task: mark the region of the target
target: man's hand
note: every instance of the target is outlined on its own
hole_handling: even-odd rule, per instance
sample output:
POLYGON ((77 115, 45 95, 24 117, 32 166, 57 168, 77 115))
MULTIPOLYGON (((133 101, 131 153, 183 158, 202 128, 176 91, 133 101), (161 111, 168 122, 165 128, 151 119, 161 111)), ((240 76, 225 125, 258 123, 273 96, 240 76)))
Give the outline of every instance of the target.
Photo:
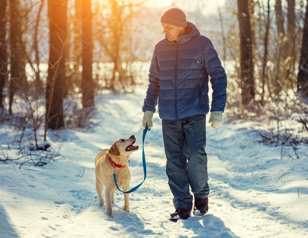
POLYGON ((153 127, 153 119, 152 121, 153 115, 153 111, 145 111, 144 114, 143 119, 142 123, 143 121, 143 126, 145 129, 147 123, 148 127, 149 128, 153 127))
POLYGON ((220 111, 215 111, 211 112, 210 116, 209 123, 213 123, 211 124, 212 128, 216 128, 220 126, 222 123, 222 112, 220 111))

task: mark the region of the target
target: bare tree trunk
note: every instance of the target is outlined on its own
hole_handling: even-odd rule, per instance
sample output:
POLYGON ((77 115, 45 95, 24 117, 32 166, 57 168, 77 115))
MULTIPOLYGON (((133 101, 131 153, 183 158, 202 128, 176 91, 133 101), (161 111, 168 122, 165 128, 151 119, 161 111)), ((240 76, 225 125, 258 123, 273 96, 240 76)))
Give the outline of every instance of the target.
POLYGON ((289 56, 293 57, 295 53, 294 49, 295 47, 296 33, 296 27, 295 20, 296 22, 295 7, 295 0, 287 0, 288 5, 287 10, 287 18, 288 20, 287 25, 288 43, 289 43, 287 49, 288 47, 288 56, 289 56))
POLYGON ((38 11, 36 20, 35 27, 34 39, 33 48, 35 52, 36 73, 36 77, 35 78, 38 89, 40 89, 42 88, 42 84, 40 78, 40 61, 38 41, 38 35, 39 25, 41 18, 41 13, 43 9, 45 2, 45 0, 41 0, 41 4, 38 11))
MULTIPOLYGON (((109 60, 109 56, 113 64, 113 69, 110 80, 106 80, 106 86, 109 86, 114 92, 119 86, 124 89, 127 81, 129 81, 129 78, 127 70, 128 67, 123 67, 123 62, 127 62, 132 63, 132 57, 128 60, 124 59, 127 57, 126 51, 131 52, 130 54, 135 54, 135 49, 128 45, 129 40, 127 40, 128 35, 132 35, 133 34, 131 30, 134 28, 131 24, 131 21, 137 13, 143 9, 144 1, 134 4, 130 1, 107 0, 103 8, 106 10, 106 15, 104 18, 104 23, 97 21, 97 24, 101 27, 98 27, 96 35, 98 39, 98 43, 104 48, 104 52, 108 55, 105 59, 109 60), (125 51, 124 55, 122 53, 125 51)), ((101 14, 98 11, 97 14, 101 14)))
POLYGON ((23 82, 24 72, 24 63, 22 59, 22 44, 21 39, 22 35, 21 32, 21 28, 20 5, 19 0, 10 0, 10 54, 11 76, 10 80, 9 101, 9 113, 12 113, 13 98, 17 90, 25 87, 25 82, 23 82))
POLYGON ((253 63, 256 53, 256 47, 257 49, 256 42, 256 35, 255 31, 256 27, 256 19, 254 15, 255 1, 253 0, 248 0, 248 6, 250 18, 251 30, 251 37, 252 51, 253 63))
POLYGON ((240 46, 241 58, 240 62, 241 64, 241 75, 242 97, 242 102, 243 106, 247 107, 254 99, 254 86, 253 73, 252 50, 251 36, 250 17, 248 7, 248 0, 238 0, 238 16, 240 32, 240 46))
POLYGON ((113 26, 111 29, 111 36, 110 38, 112 39, 111 50, 113 65, 112 77, 111 80, 110 85, 111 89, 115 92, 116 73, 118 69, 117 70, 118 58, 118 47, 119 43, 118 38, 119 40, 119 34, 120 30, 119 27, 120 19, 118 19, 121 15, 122 13, 120 12, 121 10, 117 4, 118 3, 114 0, 111 0, 110 2, 112 14, 111 17, 110 22, 113 26))
POLYGON ((282 59, 285 59, 287 56, 286 44, 284 38, 285 38, 284 21, 282 9, 282 5, 281 0, 276 0, 275 10, 276 18, 276 23, 278 35, 279 45, 279 53, 282 59))
POLYGON ((6 34, 6 16, 7 0, 0 0, 0 111, 5 108, 3 103, 4 99, 4 93, 3 95, 4 87, 7 77, 7 57, 6 38, 5 40, 6 34))
POLYGON ((217 4, 218 8, 220 21, 221 23, 222 36, 223 44, 223 63, 225 67, 226 57, 226 39, 224 33, 224 28, 223 19, 220 7, 219 8, 219 4, 218 6, 217 4))
POLYGON ((79 67, 80 69, 81 43, 81 0, 75 0, 75 17, 74 36, 74 60, 75 64, 74 65, 74 69, 75 73, 74 74, 78 79, 78 81, 81 77, 80 76, 79 67))
POLYGON ((264 101, 265 87, 267 77, 268 77, 267 73, 267 69, 268 51, 268 40, 270 25, 270 0, 268 0, 267 9, 267 14, 266 29, 264 39, 264 52, 263 61, 262 78, 262 87, 261 100, 261 104, 264 105, 264 101))
POLYGON ((306 10, 304 27, 303 32, 302 46, 301 53, 299 68, 297 85, 298 91, 302 98, 304 98, 307 104, 308 104, 308 43, 307 45, 308 39, 308 0, 307 1, 306 10))
POLYGON ((64 128, 63 109, 63 91, 65 84, 65 49, 67 42, 67 0, 48 0, 48 12, 50 32, 50 43, 49 62, 47 83, 46 92, 46 128, 53 129, 60 129, 64 128))
POLYGON ((92 31, 92 17, 91 0, 82 0, 82 57, 82 89, 83 99, 82 97, 83 108, 90 107, 94 105, 94 87, 92 75, 93 52, 92 31))

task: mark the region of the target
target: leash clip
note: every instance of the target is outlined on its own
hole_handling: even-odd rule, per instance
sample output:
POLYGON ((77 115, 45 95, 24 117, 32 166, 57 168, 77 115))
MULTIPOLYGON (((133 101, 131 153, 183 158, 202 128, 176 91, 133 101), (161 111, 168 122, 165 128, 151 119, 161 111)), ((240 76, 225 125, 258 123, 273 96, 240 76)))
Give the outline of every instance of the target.
POLYGON ((116 166, 112 165, 113 171, 113 175, 115 175, 115 167, 116 166))

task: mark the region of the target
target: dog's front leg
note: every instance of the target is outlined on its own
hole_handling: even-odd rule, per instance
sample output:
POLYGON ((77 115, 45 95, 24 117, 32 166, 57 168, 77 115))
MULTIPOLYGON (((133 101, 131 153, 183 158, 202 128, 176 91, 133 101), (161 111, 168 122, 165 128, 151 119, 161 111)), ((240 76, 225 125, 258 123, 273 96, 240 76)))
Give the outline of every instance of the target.
POLYGON ((96 178, 96 187, 97 193, 99 197, 100 208, 101 207, 104 205, 104 200, 102 194, 103 187, 103 183, 96 178))
MULTIPOLYGON (((129 195, 128 193, 124 193, 124 199, 125 203, 124 204, 124 208, 123 210, 127 212, 131 212, 129 210, 129 195)), ((129 191, 129 185, 128 185, 124 187, 123 190, 124 192, 129 191)))
POLYGON ((105 189, 105 195, 106 205, 107 215, 112 218, 113 218, 112 213, 112 205, 111 207, 112 198, 113 190, 106 188, 105 189))

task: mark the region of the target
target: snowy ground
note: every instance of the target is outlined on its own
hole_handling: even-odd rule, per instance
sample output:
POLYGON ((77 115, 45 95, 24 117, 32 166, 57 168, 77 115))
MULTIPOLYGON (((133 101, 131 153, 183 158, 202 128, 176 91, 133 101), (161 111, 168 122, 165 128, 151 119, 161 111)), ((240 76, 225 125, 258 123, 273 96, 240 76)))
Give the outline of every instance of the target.
MULTIPOLYGON (((250 129, 251 123, 247 122, 226 123, 214 130, 207 125, 207 147, 211 193, 209 200, 209 214, 202 218, 192 217, 187 220, 175 223, 168 221, 169 214, 174 211, 171 194, 169 190, 165 173, 165 161, 160 119, 156 116, 153 129, 147 134, 146 141, 147 178, 144 184, 135 192, 130 195, 130 214, 122 210, 124 203, 123 195, 117 191, 113 208, 114 219, 107 217, 105 207, 100 208, 96 198, 94 167, 94 159, 101 149, 109 147, 116 139, 134 134, 137 138, 137 143, 141 147, 142 132, 141 123, 142 115, 141 108, 145 91, 145 86, 137 89, 135 94, 119 95, 101 95, 96 98, 98 126, 87 132, 69 130, 47 134, 53 148, 61 147, 60 151, 64 159, 50 163, 44 167, 22 166, 20 170, 14 163, 0 163, 0 237, 135 237, 257 237, 308 237, 308 158, 304 156, 300 160, 281 159, 281 147, 271 147, 256 143, 256 133, 250 129)), ((133 154, 129 165, 132 176, 131 188, 143 181, 141 150, 133 154)), ((0 127, 0 151, 7 146, 14 136, 14 132, 9 127, 0 127)), ((300 147, 302 152, 308 148, 300 147)))

